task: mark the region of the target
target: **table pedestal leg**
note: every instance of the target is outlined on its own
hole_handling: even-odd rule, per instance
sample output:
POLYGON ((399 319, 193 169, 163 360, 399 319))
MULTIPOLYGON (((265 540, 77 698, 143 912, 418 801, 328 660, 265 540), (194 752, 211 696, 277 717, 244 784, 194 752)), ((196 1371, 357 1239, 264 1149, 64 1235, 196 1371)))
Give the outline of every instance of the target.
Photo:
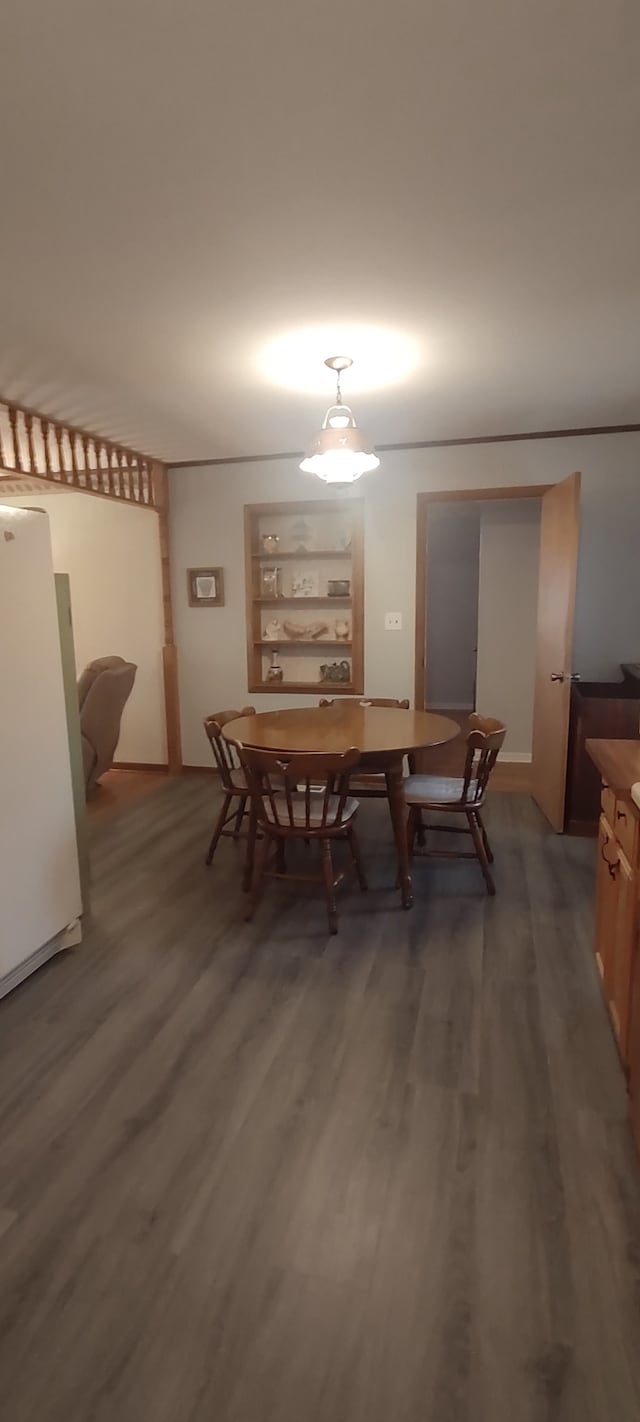
POLYGON ((403 909, 410 909, 413 905, 413 892, 408 849, 406 822, 406 807, 403 787, 402 760, 388 766, 385 775, 390 813, 398 857, 398 881, 401 891, 403 909))

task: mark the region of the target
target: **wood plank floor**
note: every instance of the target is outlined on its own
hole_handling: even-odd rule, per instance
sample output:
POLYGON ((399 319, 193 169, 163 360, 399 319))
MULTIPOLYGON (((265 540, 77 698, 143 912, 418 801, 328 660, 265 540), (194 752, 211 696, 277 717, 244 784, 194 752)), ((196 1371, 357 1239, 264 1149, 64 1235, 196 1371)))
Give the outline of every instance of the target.
POLYGON ((195 776, 168 782, 138 803, 93 826, 93 916, 82 948, 57 959, 0 1004, 0 1395, 6 1422, 424 1422, 636 1422, 640 1413, 640 1174, 627 1125, 624 1087, 591 960, 593 844, 551 835, 528 799, 497 795, 487 813, 496 853, 498 897, 487 900, 475 865, 434 863, 416 867, 416 909, 406 914, 397 907, 385 805, 364 805, 360 834, 373 888, 342 893, 339 937, 328 939, 321 900, 272 887, 253 926, 243 923, 237 846, 224 840, 212 871, 202 867, 212 816, 213 781, 195 776))
POLYGON ((103 774, 100 781, 89 794, 87 809, 89 818, 96 818, 109 815, 130 805, 158 788, 167 779, 167 771, 163 768, 138 770, 112 768, 103 774))

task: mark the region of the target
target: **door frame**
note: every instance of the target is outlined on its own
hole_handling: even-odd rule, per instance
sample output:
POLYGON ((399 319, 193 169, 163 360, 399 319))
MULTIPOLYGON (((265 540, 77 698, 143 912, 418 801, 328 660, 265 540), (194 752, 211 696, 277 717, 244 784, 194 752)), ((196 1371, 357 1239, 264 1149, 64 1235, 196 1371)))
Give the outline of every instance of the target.
POLYGON ((554 485, 550 483, 532 485, 512 485, 494 488, 451 489, 419 492, 417 496, 416 541, 415 653, 414 660, 414 703, 416 710, 425 710, 426 655, 427 647, 426 643, 427 553, 427 544, 430 506, 435 503, 466 501, 482 501, 542 498, 554 485))

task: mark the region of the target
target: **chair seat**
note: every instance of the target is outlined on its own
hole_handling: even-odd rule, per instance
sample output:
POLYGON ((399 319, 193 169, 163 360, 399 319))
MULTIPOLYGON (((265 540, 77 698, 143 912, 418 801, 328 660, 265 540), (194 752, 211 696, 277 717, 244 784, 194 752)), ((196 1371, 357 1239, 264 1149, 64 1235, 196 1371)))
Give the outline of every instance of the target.
POLYGON ((406 804, 415 805, 443 807, 453 807, 458 803, 463 809, 466 804, 476 804, 477 780, 471 780, 468 785, 465 801, 462 801, 464 782, 463 777, 447 777, 416 774, 406 777, 403 783, 406 804))
POLYGON ((242 794, 248 794, 248 789, 246 779, 242 770, 238 768, 233 770, 230 778, 233 789, 242 794))
MULTIPOLYGON (((307 821, 304 795, 292 795, 293 815, 293 826, 305 829, 307 821)), ((324 800, 324 795, 311 796, 309 827, 321 828, 324 800)), ((278 822, 275 818, 268 798, 263 801, 267 819, 275 824, 279 823, 281 827, 288 827, 290 823, 286 802, 282 796, 282 810, 281 808, 278 822)), ((357 799, 348 796, 344 805, 342 820, 343 824, 351 821, 360 807, 357 799)), ((326 823, 327 831, 332 828, 338 812, 339 800, 338 796, 330 796, 327 810, 326 823)))

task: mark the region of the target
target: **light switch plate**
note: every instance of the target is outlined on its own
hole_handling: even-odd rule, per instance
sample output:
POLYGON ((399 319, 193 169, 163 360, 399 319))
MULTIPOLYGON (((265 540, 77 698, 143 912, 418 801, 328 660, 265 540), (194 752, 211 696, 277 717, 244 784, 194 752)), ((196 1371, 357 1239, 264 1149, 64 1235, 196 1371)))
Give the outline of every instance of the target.
POLYGON ((384 624, 385 630, 402 630, 402 614, 399 612, 385 612, 384 624))

